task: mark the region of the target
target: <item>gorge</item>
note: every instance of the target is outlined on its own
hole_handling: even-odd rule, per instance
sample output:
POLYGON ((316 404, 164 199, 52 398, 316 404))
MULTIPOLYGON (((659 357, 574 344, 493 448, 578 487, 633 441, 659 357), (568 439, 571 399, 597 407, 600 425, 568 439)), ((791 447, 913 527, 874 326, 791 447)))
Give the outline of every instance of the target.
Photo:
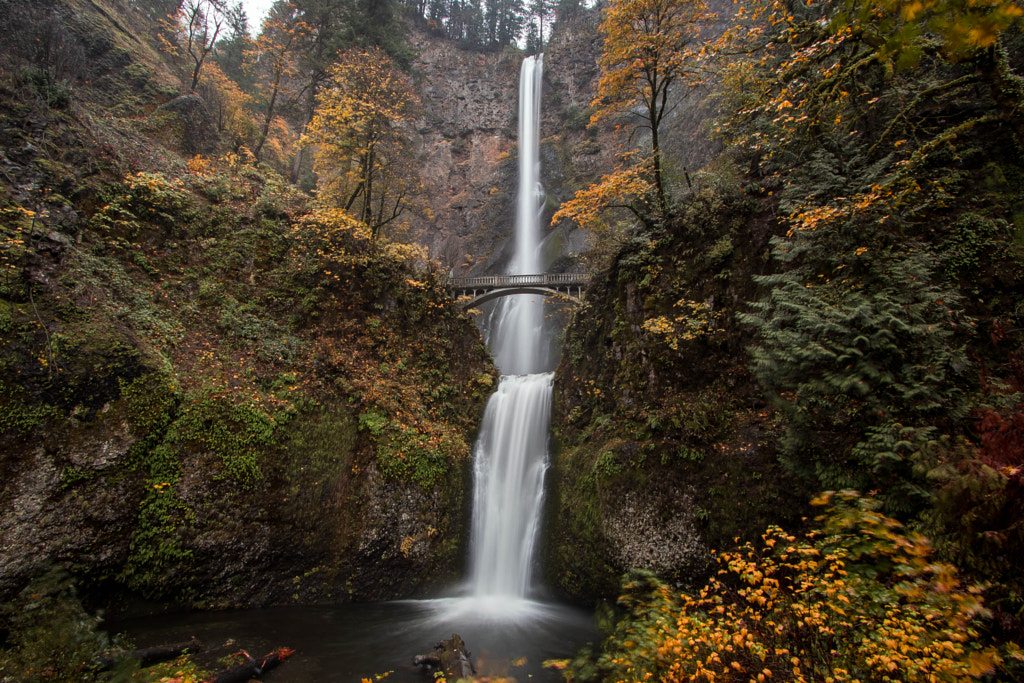
MULTIPOLYGON (((240 634, 250 651, 285 645, 305 648, 268 681, 418 677, 407 661, 455 631, 466 639, 483 678, 757 680, 876 678, 1020 679, 1024 370, 1024 243, 1020 0, 991 0, 983 14, 946 2, 878 24, 873 0, 776 5, 761 25, 752 0, 733 4, 656 0, 560 1, 525 51, 489 16, 512 5, 398 0, 283 1, 255 36, 228 31, 201 65, 189 52, 188 23, 164 21, 173 0, 7 0, 0 12, 0 258, 0 679, 108 677, 89 668, 117 630, 162 642, 240 634), (588 286, 570 306, 520 294, 466 308, 451 299, 451 276, 585 272, 588 286), (638 65, 653 53, 675 79, 650 109, 638 65), (658 6, 672 11, 669 26, 624 15, 658 6), (55 655, 50 642, 78 643, 55 655)), ((135 679, 193 676, 198 659, 135 679)))

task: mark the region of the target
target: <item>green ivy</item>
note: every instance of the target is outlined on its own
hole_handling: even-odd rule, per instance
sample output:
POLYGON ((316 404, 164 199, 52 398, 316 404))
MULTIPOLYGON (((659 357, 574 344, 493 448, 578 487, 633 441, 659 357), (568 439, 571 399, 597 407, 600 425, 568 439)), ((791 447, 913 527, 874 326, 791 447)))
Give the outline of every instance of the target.
POLYGON ((253 487, 262 477, 257 455, 261 447, 273 446, 278 417, 287 417, 281 413, 271 413, 249 402, 232 404, 227 398, 212 394, 208 389, 184 398, 177 420, 171 429, 174 439, 182 443, 194 443, 215 453, 223 464, 225 476, 230 476, 245 487, 253 487))

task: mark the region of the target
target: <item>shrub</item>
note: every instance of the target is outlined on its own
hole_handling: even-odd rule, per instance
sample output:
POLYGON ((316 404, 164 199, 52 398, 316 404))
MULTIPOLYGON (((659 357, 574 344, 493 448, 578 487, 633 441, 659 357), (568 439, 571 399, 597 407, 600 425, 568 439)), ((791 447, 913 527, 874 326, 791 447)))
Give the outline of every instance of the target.
POLYGON ((123 681, 126 672, 123 667, 107 676, 98 677, 94 670, 97 657, 111 645, 106 634, 97 628, 99 619, 86 612, 77 596, 73 581, 63 570, 54 567, 30 582, 14 601, 0 609, 4 624, 10 629, 6 644, 7 649, 0 650, 0 680, 9 681, 47 680, 54 681, 113 680, 118 673, 123 681))
POLYGON ((656 680, 667 681, 969 681, 993 674, 1002 663, 1022 661, 1021 650, 1014 644, 988 648, 982 643, 981 628, 986 615, 978 587, 961 585, 955 567, 932 560, 930 544, 923 537, 902 533, 898 522, 875 511, 875 503, 849 492, 825 495, 815 503, 832 505, 821 521, 822 529, 799 538, 772 526, 763 536, 760 550, 749 544, 718 557, 719 572, 697 594, 677 594, 651 574, 636 574, 626 582, 620 603, 627 611, 596 659, 583 658, 567 665, 570 676, 620 681, 656 680))

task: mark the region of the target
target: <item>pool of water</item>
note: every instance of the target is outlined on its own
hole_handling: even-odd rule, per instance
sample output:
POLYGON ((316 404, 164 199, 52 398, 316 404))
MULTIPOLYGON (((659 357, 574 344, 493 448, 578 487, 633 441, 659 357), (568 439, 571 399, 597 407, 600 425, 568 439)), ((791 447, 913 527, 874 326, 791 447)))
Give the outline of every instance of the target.
POLYGON ((342 605, 334 607, 292 607, 165 615, 109 624, 112 631, 125 633, 137 648, 185 641, 194 636, 204 644, 208 661, 198 660, 211 669, 218 668, 213 659, 244 649, 257 658, 279 647, 291 647, 296 653, 280 667, 266 673, 263 680, 278 683, 357 681, 390 671, 385 681, 420 682, 433 680, 430 674, 412 665, 414 655, 431 653, 434 644, 456 633, 463 637, 479 675, 508 675, 519 681, 559 681, 560 675, 541 666, 546 659, 570 657, 579 647, 599 639, 590 612, 570 606, 524 600, 501 600, 449 599, 342 605))

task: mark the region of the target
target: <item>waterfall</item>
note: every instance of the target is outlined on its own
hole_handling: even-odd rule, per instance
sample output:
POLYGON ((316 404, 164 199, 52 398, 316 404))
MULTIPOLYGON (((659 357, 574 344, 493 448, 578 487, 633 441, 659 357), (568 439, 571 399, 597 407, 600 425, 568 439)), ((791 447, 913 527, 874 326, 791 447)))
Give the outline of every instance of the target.
MULTIPOLYGON (((488 326, 487 340, 502 376, 497 390, 487 405, 475 451, 473 521, 470 582, 475 598, 524 599, 529 588, 534 544, 538 531, 547 458, 553 373, 549 371, 543 327, 543 298, 531 295, 507 296, 496 306, 488 326)), ((509 267, 509 273, 533 274, 539 272, 540 218, 544 197, 539 180, 539 139, 542 54, 523 61, 520 76, 519 129, 519 184, 515 238, 515 256, 509 267)))
MULTIPOLYGON (((539 249, 540 245, 540 215, 543 208, 544 194, 540 181, 539 136, 543 54, 524 59, 520 72, 518 132, 519 164, 514 257, 508 265, 508 274, 539 274, 541 270, 539 249)), ((503 298, 493 311, 487 325, 487 340, 497 366, 503 374, 520 375, 551 369, 545 350, 549 347, 543 333, 543 299, 535 295, 515 295, 503 298)))

